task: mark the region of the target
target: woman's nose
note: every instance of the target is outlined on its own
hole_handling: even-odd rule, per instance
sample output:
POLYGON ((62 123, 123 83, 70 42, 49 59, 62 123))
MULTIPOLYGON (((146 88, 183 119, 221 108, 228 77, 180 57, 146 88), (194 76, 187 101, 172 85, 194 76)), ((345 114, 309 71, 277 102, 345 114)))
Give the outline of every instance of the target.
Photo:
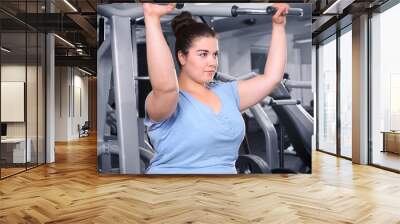
POLYGON ((212 56, 210 57, 209 58, 208 62, 209 66, 211 66, 216 67, 218 64, 218 58, 216 56, 212 56))

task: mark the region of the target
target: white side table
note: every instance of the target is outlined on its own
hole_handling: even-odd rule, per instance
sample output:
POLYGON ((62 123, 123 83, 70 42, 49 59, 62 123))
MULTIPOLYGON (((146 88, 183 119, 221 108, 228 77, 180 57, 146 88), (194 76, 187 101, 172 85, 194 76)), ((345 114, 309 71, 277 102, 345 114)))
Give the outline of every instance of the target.
POLYGON ((6 138, 8 139, 3 139, 1 140, 1 144, 7 144, 14 145, 13 150, 13 163, 20 163, 31 162, 31 148, 32 142, 30 138, 27 138, 27 149, 25 154, 25 138, 6 138), (27 161, 24 160, 27 158, 27 161))

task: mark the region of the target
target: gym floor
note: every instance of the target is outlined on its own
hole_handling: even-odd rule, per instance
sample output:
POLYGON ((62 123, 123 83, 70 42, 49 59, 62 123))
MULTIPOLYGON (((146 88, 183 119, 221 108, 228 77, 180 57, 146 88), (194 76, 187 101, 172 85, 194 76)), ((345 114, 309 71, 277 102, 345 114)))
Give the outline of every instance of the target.
POLYGON ((355 165, 349 161, 318 152, 313 152, 313 174, 291 175, 189 176, 151 176, 98 175, 96 171, 96 138, 92 136, 77 141, 56 144, 56 163, 45 165, 0 181, 0 223, 39 223, 48 222, 79 223, 83 222, 116 223, 273 223, 337 223, 341 222, 352 223, 356 222, 381 223, 398 223, 400 219, 400 200, 394 200, 400 197, 400 179, 398 174, 368 166, 355 165))

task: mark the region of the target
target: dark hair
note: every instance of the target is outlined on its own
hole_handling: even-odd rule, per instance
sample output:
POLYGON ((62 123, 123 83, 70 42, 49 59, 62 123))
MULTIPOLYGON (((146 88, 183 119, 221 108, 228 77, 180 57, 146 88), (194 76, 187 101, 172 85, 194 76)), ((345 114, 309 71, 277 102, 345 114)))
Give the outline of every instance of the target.
POLYGON ((180 68, 181 66, 178 56, 179 51, 186 55, 188 52, 188 50, 191 46, 194 39, 200 37, 216 37, 216 32, 207 25, 208 24, 198 22, 193 19, 191 13, 186 11, 183 11, 172 20, 171 24, 174 34, 176 38, 175 47, 175 56, 180 68))
POLYGON ((289 76, 289 74, 288 73, 284 73, 283 78, 284 79, 290 79, 289 76))

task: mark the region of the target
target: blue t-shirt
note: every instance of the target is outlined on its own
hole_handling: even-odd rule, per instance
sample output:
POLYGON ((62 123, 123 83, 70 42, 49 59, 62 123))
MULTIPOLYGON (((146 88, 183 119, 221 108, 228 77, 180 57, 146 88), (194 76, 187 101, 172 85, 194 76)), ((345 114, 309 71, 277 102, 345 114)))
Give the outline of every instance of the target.
POLYGON ((240 108, 239 97, 237 87, 237 81, 234 82, 210 84, 210 89, 219 97, 221 105, 220 112, 216 114, 211 108, 184 91, 179 91, 179 99, 176 110, 172 116, 166 120, 161 122, 155 122, 146 117, 145 124, 148 128, 148 135, 155 148, 155 154, 151 161, 146 173, 151 174, 236 174, 235 163, 238 156, 238 151, 245 134, 245 128, 243 119, 241 115, 240 108))

